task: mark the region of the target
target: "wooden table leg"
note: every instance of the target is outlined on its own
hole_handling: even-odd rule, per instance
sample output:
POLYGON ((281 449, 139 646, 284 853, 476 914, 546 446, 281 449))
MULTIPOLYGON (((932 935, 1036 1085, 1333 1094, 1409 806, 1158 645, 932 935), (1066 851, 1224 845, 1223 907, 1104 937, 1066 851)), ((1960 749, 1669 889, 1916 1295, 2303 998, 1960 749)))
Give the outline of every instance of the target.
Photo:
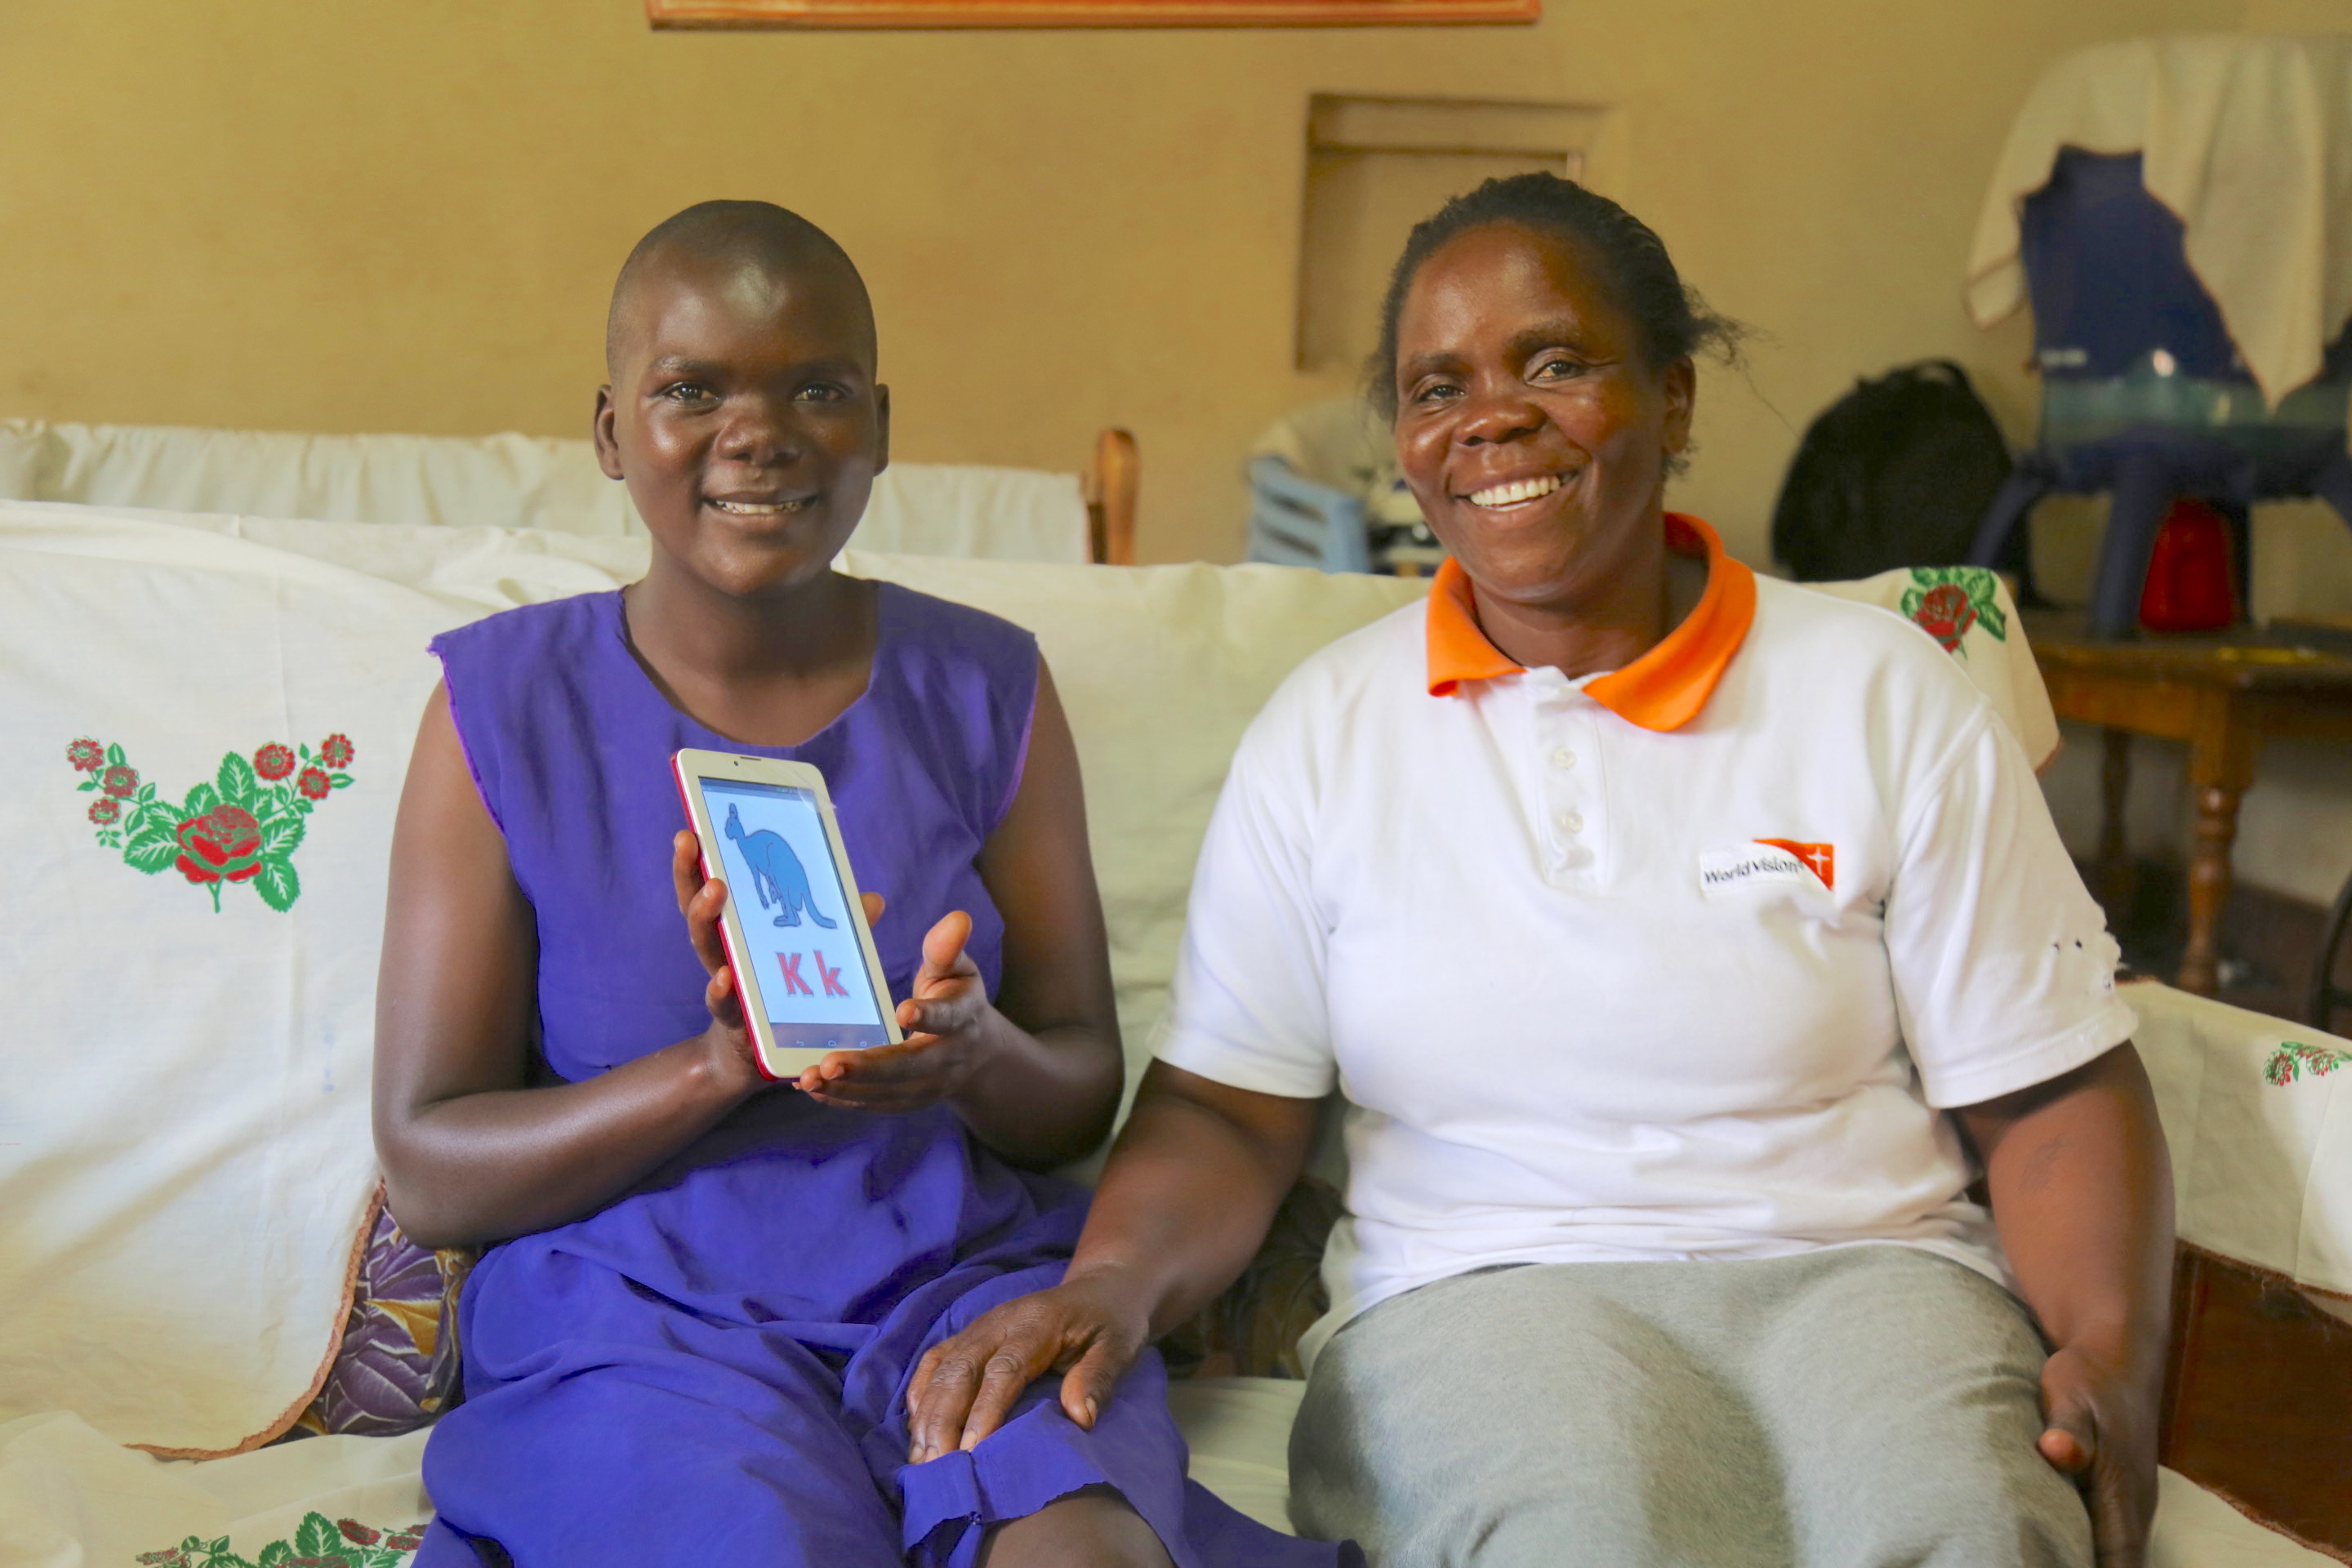
POLYGON ((2111 929, 2120 929, 2127 921, 2134 897, 2134 869, 2127 848, 2126 813, 2131 765, 2129 731, 2110 725, 2103 730, 2102 813, 2097 864, 2100 882, 2099 897, 2111 929))
POLYGON ((2231 858, 2241 795, 2251 784, 2258 740, 2239 727, 2230 692, 2210 689, 2199 693, 2189 756, 2189 780, 2197 811, 2189 880, 2189 932, 2176 984, 2184 990, 2210 996, 2218 989, 2218 930, 2232 881, 2231 858))

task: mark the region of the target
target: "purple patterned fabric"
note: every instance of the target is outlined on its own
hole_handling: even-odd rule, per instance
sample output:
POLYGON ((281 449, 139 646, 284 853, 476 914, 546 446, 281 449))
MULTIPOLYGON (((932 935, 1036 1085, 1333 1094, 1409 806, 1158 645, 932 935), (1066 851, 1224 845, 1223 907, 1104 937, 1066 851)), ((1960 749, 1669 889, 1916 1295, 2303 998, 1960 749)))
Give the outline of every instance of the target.
POLYGON ((365 1246, 350 1314, 325 1383, 289 1436, 324 1433, 389 1437, 426 1426, 456 1400, 460 1380, 455 1320, 458 1292, 470 1261, 467 1253, 423 1248, 408 1239, 385 1208, 378 1205, 365 1246))
MULTIPOLYGON (((637 1187, 593 1215, 489 1249, 466 1286, 460 1315, 467 1401, 437 1424, 424 1465, 439 1515, 417 1561, 428 1568, 473 1563, 467 1538, 497 1540, 518 1562, 969 1568, 988 1529, 1086 1487, 1110 1484, 1155 1528, 1181 1568, 1331 1564, 1340 1550, 1267 1531, 1189 1482, 1157 1355, 1146 1356, 1090 1431, 1068 1422, 1042 1384, 988 1442, 918 1467, 905 1464, 904 1384, 923 1351, 994 1304, 1057 1281, 1085 1216, 1081 1188, 1011 1168, 971 1140, 950 1108, 886 1116, 822 1106, 786 1088, 753 1099, 637 1187)), ((973 915, 972 956, 994 990, 1003 928, 975 863, 1017 787, 1037 685, 1037 648, 1027 632, 982 613, 883 584, 868 689, 828 727, 798 748, 751 748, 713 733, 671 707, 634 658, 616 594, 512 610, 437 638, 460 739, 537 924, 541 1049, 556 1074, 580 1080, 703 1031, 705 978, 676 912, 667 847, 684 821, 668 760, 684 746, 794 758, 824 773, 858 881, 889 900, 874 934, 892 993, 905 995, 928 928, 952 909, 973 915)))

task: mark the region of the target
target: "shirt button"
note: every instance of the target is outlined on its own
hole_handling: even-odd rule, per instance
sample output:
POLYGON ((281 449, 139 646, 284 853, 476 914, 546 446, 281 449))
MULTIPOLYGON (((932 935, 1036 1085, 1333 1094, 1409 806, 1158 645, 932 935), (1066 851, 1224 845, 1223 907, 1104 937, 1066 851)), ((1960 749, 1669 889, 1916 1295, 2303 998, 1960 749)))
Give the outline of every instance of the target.
POLYGON ((1566 833, 1574 834, 1580 831, 1583 825, 1583 820, 1580 813, 1570 810, 1559 814, 1555 820, 1561 830, 1566 833))
POLYGON ((1558 746, 1553 749, 1550 754, 1550 764, 1557 769, 1565 770, 1574 767, 1577 756, 1566 746, 1558 746))

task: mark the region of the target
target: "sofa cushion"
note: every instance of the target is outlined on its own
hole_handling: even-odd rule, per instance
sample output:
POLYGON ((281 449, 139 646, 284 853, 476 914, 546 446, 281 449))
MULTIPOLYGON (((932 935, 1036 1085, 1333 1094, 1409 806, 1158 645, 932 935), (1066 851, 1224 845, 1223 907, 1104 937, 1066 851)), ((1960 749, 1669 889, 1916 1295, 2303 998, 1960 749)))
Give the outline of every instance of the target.
POLYGON ((408 1237, 384 1206, 380 1185, 373 1202, 351 1304, 326 1380, 286 1437, 334 1434, 389 1437, 426 1426, 457 1399, 462 1381, 457 1312, 464 1282, 478 1254, 469 1249, 422 1247, 408 1237))
POLYGON ((479 608, 187 528, 0 504, 0 836, 11 885, 4 955, 9 1088, 0 1108, 0 1197, 13 1241, 0 1259, 0 1416, 74 1409, 111 1437, 176 1452, 227 1451, 274 1436, 315 1391, 345 1308, 356 1234, 375 1179, 366 1121, 373 985, 392 811, 432 670, 419 651, 431 634, 479 608))
MULTIPOLYGON (((611 537, 644 533, 625 489, 604 476, 590 441, 504 434, 476 437, 370 434, 334 435, 0 420, 0 498, 186 512, 456 527, 523 527, 611 537)), ((901 463, 878 476, 858 540, 866 550, 1077 563, 1088 558, 1088 520, 1076 475, 1012 468, 901 463)))

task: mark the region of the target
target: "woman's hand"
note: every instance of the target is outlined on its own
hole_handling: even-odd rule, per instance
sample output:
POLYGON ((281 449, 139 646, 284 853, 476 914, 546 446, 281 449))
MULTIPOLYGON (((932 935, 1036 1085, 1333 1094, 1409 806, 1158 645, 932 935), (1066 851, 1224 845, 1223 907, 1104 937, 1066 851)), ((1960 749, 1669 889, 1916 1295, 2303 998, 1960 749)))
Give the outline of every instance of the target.
POLYGON ((2152 1090, 2135 1051, 2127 1042, 2049 1082, 1953 1112, 1983 1160, 1995 1223, 2023 1298, 2054 1347, 2042 1375, 2046 1425, 2035 1446, 2045 1459, 2085 1487, 2100 1568, 2141 1568, 2157 1495, 2157 1430, 2168 1330, 2174 1237, 2169 1163, 2152 1090))
POLYGON ((2118 1339, 2111 1343, 2080 1342, 2058 1347, 2047 1360, 2041 1378, 2048 1423, 2036 1446, 2042 1457, 2085 1489, 2093 1520, 2099 1568, 2136 1568, 2144 1562, 2149 1525, 2157 1502, 2158 1406, 2161 1371, 2118 1339))
MULTIPOLYGON (((921 962, 908 999, 898 1004, 897 1018, 907 1037, 904 1044, 832 1053, 803 1073, 797 1086, 821 1103, 870 1110, 909 1111, 961 1096, 995 1050, 1001 1022, 987 995, 981 972, 965 950, 973 925, 969 914, 955 910, 941 919, 924 938, 921 962)), ((877 918, 881 900, 868 893, 868 921, 877 918)))
POLYGON ((1150 1339, 1150 1312, 1132 1283, 1108 1271, 1066 1279, 1061 1285, 1002 1304, 924 1354, 908 1384, 909 1462, 921 1463, 954 1449, 970 1449, 999 1427, 1030 1383, 1050 1371, 1062 1370, 1060 1405, 1072 1421, 1088 1430, 1150 1339))

